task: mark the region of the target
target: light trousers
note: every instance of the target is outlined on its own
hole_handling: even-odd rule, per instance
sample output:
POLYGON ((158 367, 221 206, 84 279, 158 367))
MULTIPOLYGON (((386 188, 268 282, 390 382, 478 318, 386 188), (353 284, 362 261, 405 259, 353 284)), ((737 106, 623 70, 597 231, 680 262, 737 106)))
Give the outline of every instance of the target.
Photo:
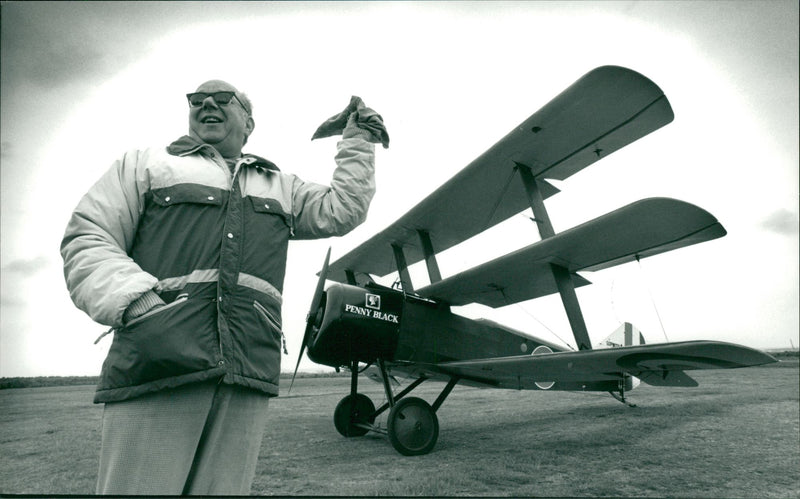
POLYGON ((222 384, 213 381, 186 385, 120 402, 106 403, 103 414, 102 440, 97 489, 97 494, 132 495, 248 495, 250 491, 265 427, 269 397, 262 393, 243 387, 222 384))

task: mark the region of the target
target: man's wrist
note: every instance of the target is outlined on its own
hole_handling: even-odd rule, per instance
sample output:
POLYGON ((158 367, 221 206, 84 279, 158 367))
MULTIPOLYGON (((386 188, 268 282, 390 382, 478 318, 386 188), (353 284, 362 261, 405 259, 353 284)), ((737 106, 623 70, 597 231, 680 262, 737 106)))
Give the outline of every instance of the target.
POLYGON ((125 311, 123 315, 123 323, 127 323, 155 308, 165 305, 165 303, 155 291, 149 290, 132 302, 125 311))

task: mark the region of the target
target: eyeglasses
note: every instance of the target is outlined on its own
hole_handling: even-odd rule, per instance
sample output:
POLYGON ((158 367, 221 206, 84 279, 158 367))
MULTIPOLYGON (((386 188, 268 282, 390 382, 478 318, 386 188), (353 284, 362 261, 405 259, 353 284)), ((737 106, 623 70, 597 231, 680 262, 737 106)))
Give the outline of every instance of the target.
POLYGON ((198 92, 186 94, 190 106, 199 108, 208 97, 212 97, 215 102, 220 105, 228 105, 234 97, 246 112, 250 114, 249 110, 234 93, 236 92, 224 91, 220 91, 212 93, 198 92))

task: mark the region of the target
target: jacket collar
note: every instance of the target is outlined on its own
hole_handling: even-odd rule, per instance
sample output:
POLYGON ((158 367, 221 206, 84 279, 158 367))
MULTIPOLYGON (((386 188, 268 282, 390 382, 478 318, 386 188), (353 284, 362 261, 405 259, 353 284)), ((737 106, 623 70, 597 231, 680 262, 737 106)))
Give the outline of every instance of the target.
MULTIPOLYGON (((168 153, 175 156, 185 156, 190 154, 199 153, 202 151, 210 152, 213 150, 213 146, 203 143, 188 135, 184 135, 170 144, 167 148, 168 153)), ((259 156, 251 154, 243 154, 240 160, 247 164, 255 167, 259 169, 264 169, 276 171, 281 171, 275 164, 268 160, 259 156)))

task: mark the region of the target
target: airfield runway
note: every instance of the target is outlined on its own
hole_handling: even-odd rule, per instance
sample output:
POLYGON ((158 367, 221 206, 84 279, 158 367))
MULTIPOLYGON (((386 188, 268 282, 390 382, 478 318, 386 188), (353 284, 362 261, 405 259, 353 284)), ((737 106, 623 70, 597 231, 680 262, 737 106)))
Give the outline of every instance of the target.
MULTIPOLYGON (((629 394, 636 408, 627 407, 607 395, 552 392, 525 392, 457 387, 439 411, 440 435, 436 448, 428 455, 408 458, 397 454, 385 436, 375 435, 346 439, 333 428, 332 415, 335 405, 349 390, 349 378, 306 378, 297 380, 291 396, 274 398, 253 489, 254 495, 431 496, 547 496, 768 497, 797 498, 800 494, 800 420, 798 366, 796 361, 773 367, 693 372, 702 386, 690 389, 641 387, 629 394)), ((0 494, 90 494, 94 489, 102 407, 91 404, 93 386, 0 389, 0 494)), ((362 378, 361 387, 377 405, 383 402, 382 386, 362 378)), ((431 402, 444 385, 429 383, 413 392, 431 402)), ((386 426, 385 414, 377 421, 386 426)))

